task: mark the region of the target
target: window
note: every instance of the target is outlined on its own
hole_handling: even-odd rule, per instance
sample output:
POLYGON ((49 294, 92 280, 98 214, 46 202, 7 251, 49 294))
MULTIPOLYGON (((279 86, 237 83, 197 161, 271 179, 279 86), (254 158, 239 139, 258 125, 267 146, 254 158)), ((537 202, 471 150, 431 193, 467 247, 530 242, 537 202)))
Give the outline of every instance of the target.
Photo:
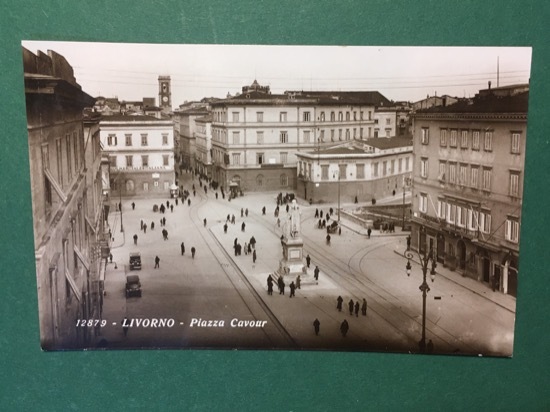
MULTIPOLYGON (((320 139, 323 143, 324 142, 325 136, 325 130, 321 130, 320 133, 320 139)), ((304 143, 308 143, 309 143, 309 139, 307 142, 305 140, 305 135, 304 137, 304 143)))
POLYGON ((390 174, 395 174, 395 159, 392 159, 390 165, 390 174))
POLYGON ((288 186, 288 176, 285 174, 281 174, 280 178, 280 182, 281 186, 288 186))
POLYGON ((519 154, 520 152, 520 133, 514 132, 511 135, 511 153, 515 154, 519 154))
POLYGON ((466 130, 462 130, 461 133, 461 148, 466 149, 468 148, 468 131, 466 130))
POLYGON ((446 180, 446 162, 440 160, 439 165, 438 180, 442 182, 445 182, 446 180))
POLYGON ((125 145, 128 146, 132 146, 132 135, 130 134, 125 134, 125 145))
POLYGON ((421 168, 421 177, 423 178, 427 178, 428 176, 428 158, 421 158, 420 164, 421 168))
POLYGON ((79 137, 76 131, 74 132, 73 133, 73 139, 74 143, 73 145, 74 153, 75 171, 79 171, 79 160, 80 156, 79 149, 79 137))
POLYGON ((163 158, 163 166, 169 166, 169 155, 164 155, 162 156, 163 158))
POLYGON ((405 170, 408 171, 410 170, 410 160, 409 160, 410 158, 408 157, 406 158, 405 159, 405 170))
POLYGON ((457 180, 456 175, 456 170, 457 166, 456 163, 449 163, 449 180, 448 178, 449 183, 454 184, 455 184, 457 180))
POLYGON ((390 118, 386 118, 386 125, 391 125, 391 119, 390 118))
POLYGON ((303 113, 303 121, 305 122, 309 122, 310 120, 310 112, 308 111, 304 112, 303 113))
POLYGON ((109 163, 110 167, 115 168, 117 167, 117 163, 116 161, 117 157, 112 155, 110 155, 109 158, 109 163))
POLYGON ((472 150, 480 150, 480 134, 479 130, 475 130, 472 134, 472 150))
POLYGON ((493 132, 491 131, 487 131, 485 132, 484 145, 484 150, 487 151, 492 151, 492 142, 493 132))
POLYGON ((141 134, 141 146, 148 146, 148 135, 146 134, 141 134))
POLYGON ((333 129, 331 129, 331 141, 334 141, 335 137, 335 130, 333 129))
POLYGON ((347 172, 347 164, 339 164, 338 167, 338 179, 343 180, 344 180, 348 177, 346 176, 347 172))
POLYGON ((72 167, 71 144, 70 135, 67 134, 65 137, 66 143, 65 147, 66 149, 67 169, 68 181, 71 181, 72 175, 72 167))
POLYGON ((374 177, 378 177, 378 172, 379 164, 378 162, 374 162, 373 164, 372 162, 372 176, 374 177))
POLYGON ((125 155, 126 163, 126 167, 133 167, 133 156, 131 155, 127 155, 126 157, 125 155))
POLYGON ((346 129, 346 140, 350 140, 350 129, 346 129))
POLYGON ((391 129, 385 129, 386 135, 386 137, 389 137, 387 138, 391 137, 391 129))
POLYGON ((429 143, 429 129, 427 128, 422 128, 421 131, 421 144, 426 145, 430 144, 429 143))
POLYGON ((475 211, 471 209, 469 210, 468 219, 468 229, 474 231, 478 229, 479 215, 478 211, 475 211))
POLYGON ((107 144, 110 146, 116 146, 117 144, 117 138, 115 134, 110 134, 108 135, 107 144))
POLYGON ((509 192, 510 196, 517 197, 519 197, 519 172, 515 171, 511 171, 510 174, 510 181, 509 192))
POLYGON ((310 131, 308 130, 303 132, 303 139, 304 143, 310 143, 310 131))
POLYGON ((519 237, 519 221, 514 217, 509 217, 506 221, 505 232, 505 238, 506 240, 511 242, 518 243, 519 237))
POLYGON ((324 180, 328 180, 329 176, 328 178, 329 166, 327 165, 321 165, 321 179, 324 180))
POLYGON ((456 222, 459 227, 464 227, 465 229, 467 222, 467 211, 466 207, 457 206, 457 222, 456 222))
POLYGON ((335 112, 331 112, 331 113, 330 117, 331 121, 335 121, 335 112))
POLYGON ((233 153, 232 156, 232 164, 235 165, 240 165, 240 153, 233 153))
POLYGON ((491 190, 492 170, 491 168, 483 168, 482 190, 486 191, 490 191, 491 190))
POLYGON ((339 129, 339 139, 341 142, 342 138, 342 134, 343 130, 341 129, 339 129))
POLYGON ((404 159, 400 158, 398 160, 398 173, 401 173, 402 171, 402 160, 404 159))
POLYGON ((343 121, 343 112, 340 111, 338 115, 338 119, 339 121, 343 121))
POLYGON ((365 166, 364 164, 356 164, 356 178, 359 179, 364 179, 365 177, 365 172, 364 174, 365 166))
POLYGON ((346 121, 350 121, 350 112, 346 112, 346 121))
POLYGON ((427 195, 426 193, 422 193, 420 194, 419 203, 419 211, 422 213, 427 213, 427 204, 428 200, 427 195))
POLYGON ((162 136, 162 145, 168 145, 168 134, 163 133, 162 136))
POLYGON ((322 112, 320 114, 320 121, 323 122, 325 121, 325 114, 326 113, 322 112))
POLYGON ((288 153, 286 152, 281 152, 280 155, 280 159, 281 163, 285 164, 288 163, 288 153))
POLYGON ((479 167, 477 166, 472 166, 471 169, 470 181, 470 185, 473 189, 477 189, 479 186, 479 167))
POLYGON ((370 111, 368 111, 368 120, 372 120, 372 112, 370 111))
POLYGON ((479 214, 480 222, 479 220, 480 231, 484 233, 489 234, 491 231, 491 217, 490 212, 482 211, 479 214))
POLYGON ((239 145, 240 143, 240 132, 233 132, 232 134, 233 140, 233 144, 235 145, 239 145))
POLYGON ((257 144, 263 144, 264 142, 264 132, 262 131, 258 131, 256 132, 257 138, 257 144))
POLYGON ((263 122, 263 112, 257 112, 256 114, 257 122, 263 122))
POLYGON ((467 165, 465 164, 460 164, 459 169, 459 179, 458 184, 462 186, 466 185, 468 183, 467 176, 467 165))
POLYGON ((450 135, 450 147, 457 147, 457 130, 451 130, 450 135))
POLYGON ((280 134, 280 143, 288 143, 288 135, 286 131, 281 131, 280 134))
POLYGON ((445 201, 441 200, 438 200, 438 216, 439 218, 444 220, 446 216, 446 205, 445 201))
POLYGON ((356 121, 357 119, 357 113, 355 110, 353 113, 353 120, 356 121))
POLYGON ((58 181, 61 186, 63 185, 63 178, 64 172, 63 174, 62 159, 62 142, 60 138, 59 138, 57 139, 56 140, 56 151, 57 169, 58 181))
POLYGON ((357 134, 357 129, 355 128, 353 128, 353 138, 355 141, 357 134))
POLYGON ((360 120, 363 120, 364 114, 363 116, 363 111, 360 111, 360 120))
POLYGON ((239 112, 232 112, 232 122, 234 123, 238 123, 239 121, 239 112))
POLYGON ((256 160, 258 165, 262 165, 264 162, 264 153, 257 153, 256 156, 256 160))
POLYGON ((287 112, 280 112, 280 122, 286 122, 287 120, 287 112))
POLYGON ((141 156, 142 160, 142 167, 146 167, 150 166, 148 164, 148 155, 143 155, 141 156))
POLYGON ((363 128, 362 127, 358 130, 360 130, 360 139, 363 139, 363 128))

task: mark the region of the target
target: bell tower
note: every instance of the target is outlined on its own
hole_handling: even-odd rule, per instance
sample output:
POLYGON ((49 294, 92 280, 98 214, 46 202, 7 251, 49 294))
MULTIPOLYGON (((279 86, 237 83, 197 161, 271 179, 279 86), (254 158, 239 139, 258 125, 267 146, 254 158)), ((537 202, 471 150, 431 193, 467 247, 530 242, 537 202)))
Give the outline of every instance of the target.
POLYGON ((158 77, 159 89, 159 106, 165 111, 172 111, 171 92, 171 81, 170 76, 161 75, 158 77))

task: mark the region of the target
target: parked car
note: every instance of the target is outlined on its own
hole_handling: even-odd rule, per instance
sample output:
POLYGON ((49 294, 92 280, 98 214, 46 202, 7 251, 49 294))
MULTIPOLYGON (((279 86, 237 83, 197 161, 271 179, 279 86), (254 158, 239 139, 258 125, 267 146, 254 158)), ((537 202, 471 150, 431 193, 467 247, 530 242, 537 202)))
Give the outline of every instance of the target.
POLYGON ((139 252, 131 252, 129 258, 129 262, 130 270, 141 270, 141 257, 139 252))
POLYGON ((126 279, 126 298, 128 298, 134 296, 141 297, 142 293, 140 279, 138 275, 128 275, 126 279))
POLYGON ((338 222, 336 221, 332 221, 332 223, 328 226, 327 227, 328 233, 336 233, 338 229, 338 222))

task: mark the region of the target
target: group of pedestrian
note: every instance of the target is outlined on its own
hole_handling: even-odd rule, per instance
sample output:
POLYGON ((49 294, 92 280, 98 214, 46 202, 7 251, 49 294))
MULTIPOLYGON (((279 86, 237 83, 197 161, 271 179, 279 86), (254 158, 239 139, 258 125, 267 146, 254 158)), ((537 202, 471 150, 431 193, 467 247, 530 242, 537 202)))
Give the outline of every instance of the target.
MULTIPOLYGON (((354 314, 358 317, 359 311, 360 309, 363 316, 367 316, 367 302, 365 298, 363 298, 361 305, 358 299, 355 303, 352 298, 348 303, 348 307, 350 316, 354 314)), ((342 311, 343 303, 343 298, 340 296, 338 296, 337 301, 337 306, 338 311, 342 311)))
MULTIPOLYGON (((340 325, 340 331, 343 337, 347 337, 346 336, 349 330, 349 323, 344 319, 342 323, 340 325)), ((316 318, 313 322, 314 331, 317 336, 319 335, 320 329, 320 322, 318 318, 316 318)))

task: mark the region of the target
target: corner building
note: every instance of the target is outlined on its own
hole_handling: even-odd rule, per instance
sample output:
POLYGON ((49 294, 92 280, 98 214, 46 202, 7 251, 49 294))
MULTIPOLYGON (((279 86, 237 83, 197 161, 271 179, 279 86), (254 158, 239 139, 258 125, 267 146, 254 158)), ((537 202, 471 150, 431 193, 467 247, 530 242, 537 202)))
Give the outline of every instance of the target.
POLYGON ((447 106, 440 106, 418 111, 414 116, 414 168, 412 246, 421 252, 432 248, 438 261, 461 274, 485 283, 494 290, 516 296, 518 277, 520 231, 528 105, 528 84, 481 90, 471 102, 463 101, 447 106))

